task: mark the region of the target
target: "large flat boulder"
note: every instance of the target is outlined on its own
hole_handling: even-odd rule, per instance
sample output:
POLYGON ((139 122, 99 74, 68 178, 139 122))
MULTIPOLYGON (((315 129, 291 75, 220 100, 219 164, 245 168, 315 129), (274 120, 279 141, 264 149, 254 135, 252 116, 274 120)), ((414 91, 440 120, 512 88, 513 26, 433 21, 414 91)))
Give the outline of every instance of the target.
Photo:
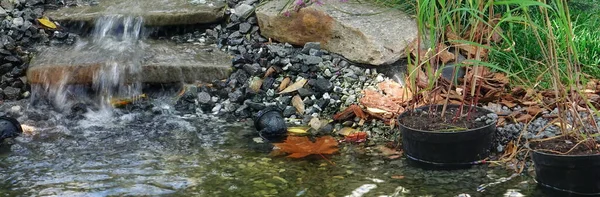
POLYGON ((231 56, 213 47, 207 46, 187 44, 176 44, 168 42, 148 41, 144 46, 132 47, 133 50, 113 49, 94 46, 76 47, 45 47, 32 59, 27 74, 27 81, 32 84, 56 84, 60 83, 73 84, 89 84, 101 77, 107 77, 116 76, 124 78, 126 82, 162 83, 183 82, 189 83, 198 82, 210 82, 227 78, 231 72, 231 56))
POLYGON ((123 15, 140 16, 144 18, 144 24, 148 26, 183 25, 190 24, 201 24, 218 22, 223 18, 225 3, 223 0, 171 0, 167 1, 163 0, 101 0, 98 5, 92 6, 86 6, 68 7, 46 12, 45 15, 56 21, 71 22, 79 22, 79 21, 92 23, 98 18, 107 15, 123 15))
POLYGON ((286 42, 297 45, 303 45, 308 42, 320 42, 322 48, 341 55, 357 63, 376 65, 390 64, 405 56, 405 48, 417 38, 417 25, 414 19, 399 10, 379 7, 365 2, 361 3, 350 1, 344 3, 337 0, 323 0, 323 6, 314 4, 302 9, 298 12, 291 11, 291 16, 285 16, 279 12, 286 4, 288 0, 272 0, 257 8, 256 13, 261 32, 266 37, 274 39, 280 42, 286 42))

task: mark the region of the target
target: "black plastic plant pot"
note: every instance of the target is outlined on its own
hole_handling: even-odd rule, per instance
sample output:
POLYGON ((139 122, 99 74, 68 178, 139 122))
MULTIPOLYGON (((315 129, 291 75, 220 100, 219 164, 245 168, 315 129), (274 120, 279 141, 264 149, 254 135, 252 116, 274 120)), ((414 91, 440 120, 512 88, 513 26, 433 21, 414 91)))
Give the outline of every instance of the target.
POLYGON ((4 116, 0 116, 0 143, 2 143, 5 139, 10 138, 14 138, 18 136, 22 133, 22 129, 20 124, 16 119, 9 117, 4 116))
MULTIPOLYGON (((398 117, 400 130, 402 135, 402 144, 404 152, 408 159, 409 163, 425 169, 438 169, 443 170, 462 169, 469 168, 476 164, 481 164, 489 155, 491 151, 492 142, 496 129, 496 121, 479 128, 470 129, 462 131, 451 132, 443 131, 427 131, 407 127, 400 121, 403 117, 411 115, 412 111, 406 111, 398 117)), ((493 112, 483 108, 475 107, 475 111, 480 111, 486 114, 493 112)), ((442 111, 443 105, 431 106, 437 111, 442 111)), ((414 109, 426 111, 430 109, 430 105, 414 109)), ((454 105, 448 104, 447 109, 453 108, 458 109, 460 105, 454 105)))
POLYGON ((273 107, 268 107, 262 110, 257 113, 254 119, 254 124, 256 129, 262 137, 272 142, 280 142, 284 140, 287 136, 287 125, 283 116, 282 111, 278 107, 272 106, 273 107))
POLYGON ((600 196, 600 154, 592 155, 559 155, 541 152, 533 150, 532 157, 535 168, 535 179, 540 186, 550 193, 562 193, 562 196, 600 196))

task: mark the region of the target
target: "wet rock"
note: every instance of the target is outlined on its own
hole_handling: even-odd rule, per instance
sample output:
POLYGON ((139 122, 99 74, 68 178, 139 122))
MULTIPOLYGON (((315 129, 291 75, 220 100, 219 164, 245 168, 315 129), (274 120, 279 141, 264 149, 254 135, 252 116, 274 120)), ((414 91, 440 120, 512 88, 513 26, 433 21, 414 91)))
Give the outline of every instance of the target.
POLYGON ((405 56, 404 50, 416 37, 417 29, 415 20, 398 10, 390 11, 380 7, 367 3, 356 4, 333 1, 328 2, 322 6, 314 4, 309 6, 290 16, 284 16, 278 12, 286 5, 287 0, 273 0, 256 9, 257 18, 263 36, 275 39, 280 42, 286 42, 296 45, 303 45, 308 42, 320 42, 323 49, 340 54, 353 61, 360 63, 375 65, 391 64, 405 56), (338 10, 352 10, 351 13, 362 13, 365 15, 357 16, 338 10), (305 20, 308 18, 313 18, 319 20, 305 20))
POLYGON ((212 97, 209 93, 205 92, 201 92, 199 93, 198 94, 197 99, 199 103, 204 104, 210 104, 212 101, 211 97, 212 97))
POLYGON ((15 100, 19 98, 21 94, 20 95, 21 90, 13 87, 5 87, 3 91, 7 99, 11 100, 15 100))

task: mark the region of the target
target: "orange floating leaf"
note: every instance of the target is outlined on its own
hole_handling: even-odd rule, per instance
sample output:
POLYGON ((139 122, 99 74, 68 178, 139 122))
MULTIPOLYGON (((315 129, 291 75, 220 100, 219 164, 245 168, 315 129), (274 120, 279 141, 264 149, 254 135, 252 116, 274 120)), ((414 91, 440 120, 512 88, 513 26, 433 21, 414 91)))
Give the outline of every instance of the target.
POLYGON ((338 143, 334 138, 330 136, 318 137, 314 143, 307 137, 293 136, 288 136, 286 140, 282 143, 274 143, 274 145, 282 151, 288 153, 288 157, 293 158, 302 158, 311 155, 315 155, 332 154, 338 152, 338 143))

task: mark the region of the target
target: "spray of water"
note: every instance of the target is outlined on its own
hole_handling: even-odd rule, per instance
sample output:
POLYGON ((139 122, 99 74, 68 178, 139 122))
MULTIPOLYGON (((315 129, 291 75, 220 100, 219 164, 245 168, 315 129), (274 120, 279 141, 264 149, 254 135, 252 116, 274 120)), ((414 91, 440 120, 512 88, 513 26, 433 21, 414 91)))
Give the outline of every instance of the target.
MULTIPOLYGON (((91 86, 94 93, 91 98, 100 109, 102 111, 110 112, 112 108, 109 103, 111 98, 118 98, 133 96, 141 93, 141 84, 138 77, 141 73, 141 63, 146 45, 143 41, 144 37, 143 18, 134 16, 108 15, 97 19, 90 39, 82 39, 66 51, 61 52, 62 58, 77 58, 70 61, 73 62, 86 62, 97 63, 99 67, 98 71, 93 73, 92 86, 91 86)), ((90 100, 87 95, 82 95, 81 93, 73 91, 72 85, 67 83, 71 77, 77 77, 78 70, 69 72, 65 72, 60 76, 52 76, 52 78, 59 77, 58 84, 56 79, 47 79, 45 84, 33 86, 33 99, 48 98, 58 111, 68 109, 74 102, 82 102, 82 99, 90 100)))

